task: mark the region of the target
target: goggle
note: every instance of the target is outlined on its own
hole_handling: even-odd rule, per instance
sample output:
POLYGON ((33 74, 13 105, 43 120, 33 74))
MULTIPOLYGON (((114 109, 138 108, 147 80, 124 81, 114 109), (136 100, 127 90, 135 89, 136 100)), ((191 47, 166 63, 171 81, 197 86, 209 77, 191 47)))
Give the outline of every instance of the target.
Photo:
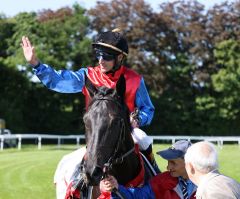
POLYGON ((96 50, 98 51, 96 51, 96 56, 98 60, 102 59, 106 61, 110 61, 115 59, 115 55, 109 54, 105 52, 101 51, 96 50))

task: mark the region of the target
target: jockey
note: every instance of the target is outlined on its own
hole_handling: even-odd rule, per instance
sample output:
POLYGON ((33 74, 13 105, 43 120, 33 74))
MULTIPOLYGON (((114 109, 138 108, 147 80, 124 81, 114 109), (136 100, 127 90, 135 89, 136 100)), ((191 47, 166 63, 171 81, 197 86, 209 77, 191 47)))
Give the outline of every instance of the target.
POLYGON ((98 35, 96 39, 92 44, 96 57, 98 60, 98 65, 94 67, 88 67, 79 69, 78 71, 62 70, 57 71, 49 65, 41 63, 37 58, 35 53, 34 48, 28 38, 24 36, 22 38, 22 46, 25 57, 27 61, 33 68, 35 74, 47 88, 62 93, 74 93, 81 92, 85 95, 86 109, 89 102, 90 96, 85 86, 85 73, 89 80, 97 87, 105 86, 111 88, 115 88, 117 81, 122 74, 124 75, 126 82, 126 87, 125 100, 130 112, 135 113, 137 109, 138 114, 132 114, 131 120, 133 128, 133 136, 134 140, 142 140, 138 143, 143 143, 144 147, 141 147, 150 161, 154 166, 159 173, 159 171, 152 154, 152 141, 144 132, 139 129, 134 129, 137 127, 151 124, 154 113, 154 107, 151 101, 145 85, 143 77, 132 70, 123 65, 124 60, 128 54, 128 46, 127 41, 124 36, 117 30, 104 32, 98 35), (138 131, 142 135, 138 139, 138 131))

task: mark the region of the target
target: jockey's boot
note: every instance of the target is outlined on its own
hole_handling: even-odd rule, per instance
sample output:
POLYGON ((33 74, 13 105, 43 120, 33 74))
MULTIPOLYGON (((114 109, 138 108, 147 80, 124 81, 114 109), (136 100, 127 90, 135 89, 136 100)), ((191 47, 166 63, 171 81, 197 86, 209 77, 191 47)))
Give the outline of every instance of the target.
POLYGON ((148 148, 146 149, 147 150, 141 151, 145 156, 151 164, 157 174, 160 173, 161 173, 161 172, 155 160, 154 155, 152 149, 152 144, 150 144, 148 148))

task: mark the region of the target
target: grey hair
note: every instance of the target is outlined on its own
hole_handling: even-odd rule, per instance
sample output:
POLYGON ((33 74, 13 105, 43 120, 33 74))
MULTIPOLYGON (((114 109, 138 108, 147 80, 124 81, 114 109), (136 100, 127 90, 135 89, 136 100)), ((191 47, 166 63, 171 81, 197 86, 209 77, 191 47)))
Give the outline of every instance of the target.
POLYGON ((218 169, 218 155, 215 147, 212 143, 205 141, 201 141, 203 142, 198 142, 189 147, 185 155, 185 163, 191 163, 195 169, 202 173, 207 173, 212 171, 218 169))

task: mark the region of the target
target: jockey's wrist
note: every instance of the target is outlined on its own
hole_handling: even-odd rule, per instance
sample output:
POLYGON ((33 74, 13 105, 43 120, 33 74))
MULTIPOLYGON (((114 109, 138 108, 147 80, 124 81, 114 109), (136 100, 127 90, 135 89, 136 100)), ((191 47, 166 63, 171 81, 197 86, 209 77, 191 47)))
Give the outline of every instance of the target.
POLYGON ((41 65, 41 62, 39 61, 35 62, 33 63, 35 64, 29 63, 29 64, 31 67, 36 69, 37 68, 41 65))

